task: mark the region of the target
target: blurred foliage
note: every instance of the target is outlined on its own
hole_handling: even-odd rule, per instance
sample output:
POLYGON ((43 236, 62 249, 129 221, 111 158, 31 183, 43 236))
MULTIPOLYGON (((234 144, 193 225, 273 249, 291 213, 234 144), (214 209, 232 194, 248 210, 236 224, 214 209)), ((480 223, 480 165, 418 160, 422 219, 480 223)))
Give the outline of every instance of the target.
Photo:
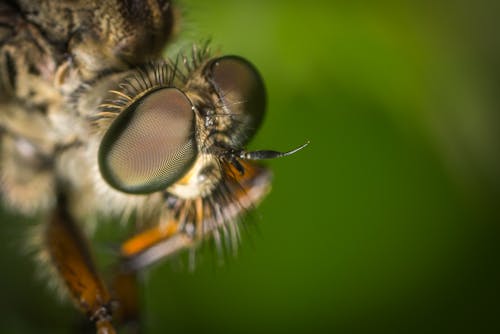
MULTIPOLYGON (((211 37, 214 49, 247 57, 259 68, 268 86, 269 106, 265 124, 250 147, 286 150, 310 140, 310 147, 294 156, 270 162, 276 176, 273 191, 251 218, 257 225, 245 234, 237 258, 227 257, 223 266, 208 248, 199 252, 197 268, 192 272, 175 262, 163 264, 145 272, 143 301, 148 332, 257 333, 265 332, 300 333, 322 332, 353 333, 499 333, 500 234, 498 204, 500 192, 500 79, 499 3, 494 1, 307 1, 183 1, 185 31, 179 40, 198 41, 211 37)), ((8 216, 2 224, 1 245, 2 318, 0 328, 1 332, 63 332, 76 316, 54 300, 39 281, 33 280, 30 260, 15 248, 27 223, 8 216)))

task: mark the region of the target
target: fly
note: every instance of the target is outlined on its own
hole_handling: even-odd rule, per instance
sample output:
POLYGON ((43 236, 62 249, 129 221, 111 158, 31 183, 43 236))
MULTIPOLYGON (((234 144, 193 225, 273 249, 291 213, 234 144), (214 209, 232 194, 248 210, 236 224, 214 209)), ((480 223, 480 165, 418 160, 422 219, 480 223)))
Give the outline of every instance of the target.
POLYGON ((211 54, 208 45, 194 46, 191 52, 166 60, 160 53, 175 34, 179 14, 170 0, 133 1, 49 1, 11 0, 0 2, 0 87, 1 193, 5 203, 21 214, 39 217, 40 222, 32 241, 49 280, 57 282, 60 289, 90 321, 94 322, 98 333, 114 333, 113 312, 117 322, 132 308, 120 298, 130 290, 119 288, 138 271, 185 249, 192 249, 208 237, 219 241, 221 230, 235 240, 239 239, 238 220, 264 198, 271 188, 271 171, 255 160, 271 159, 293 154, 305 146, 284 153, 270 150, 248 151, 244 149, 263 122, 267 98, 263 80, 254 65, 240 56, 211 54), (122 244, 112 295, 94 264, 87 241, 91 234, 90 221, 100 220, 105 215, 126 221, 135 220, 138 232, 122 244))

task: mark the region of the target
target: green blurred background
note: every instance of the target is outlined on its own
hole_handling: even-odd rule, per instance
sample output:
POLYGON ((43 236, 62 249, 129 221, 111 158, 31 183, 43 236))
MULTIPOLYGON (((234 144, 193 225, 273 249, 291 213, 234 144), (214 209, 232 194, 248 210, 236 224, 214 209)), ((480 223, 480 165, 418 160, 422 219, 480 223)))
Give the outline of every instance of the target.
MULTIPOLYGON (((288 150, 310 139, 310 146, 294 156, 269 162, 275 174, 274 190, 252 217, 257 226, 245 234, 237 258, 228 256, 222 266, 209 248, 200 252, 196 269, 192 272, 176 262, 155 267, 144 274, 143 301, 148 333, 300 333, 323 332, 346 333, 500 333, 500 205, 500 38, 499 3, 495 1, 278 1, 184 0, 183 4, 185 39, 198 41, 211 37, 213 46, 222 52, 244 55, 261 70, 270 96, 266 122, 250 147, 288 150)), ((3 218, 0 240, 1 332, 64 333, 77 316, 69 306, 56 302, 41 282, 34 279, 31 259, 22 255, 17 246, 27 223, 10 216, 3 218)))

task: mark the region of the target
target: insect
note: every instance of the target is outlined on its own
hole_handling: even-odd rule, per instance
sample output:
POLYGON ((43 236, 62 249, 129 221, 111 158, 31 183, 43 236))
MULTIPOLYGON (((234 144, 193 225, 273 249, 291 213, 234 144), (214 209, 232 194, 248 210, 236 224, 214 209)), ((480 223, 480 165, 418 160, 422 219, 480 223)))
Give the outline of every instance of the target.
POLYGON ((129 276, 153 263, 185 249, 192 249, 206 238, 220 239, 221 230, 234 239, 238 238, 238 218, 261 201, 270 189, 271 171, 254 161, 291 155, 305 146, 284 153, 268 150, 246 152, 244 148, 261 125, 266 108, 266 94, 263 81, 255 67, 242 57, 212 55, 208 46, 193 46, 191 53, 167 59, 162 57, 162 51, 175 34, 179 15, 172 2, 166 0, 54 1, 11 0, 0 2, 0 86, 1 194, 5 203, 21 214, 39 217, 40 224, 33 236, 39 258, 49 280, 58 282, 60 289, 95 326, 98 333, 114 333, 113 312, 125 314, 126 304, 120 302, 120 293, 113 294, 95 267, 87 241, 94 222, 108 216, 134 224, 138 231, 121 245, 115 281, 129 276))

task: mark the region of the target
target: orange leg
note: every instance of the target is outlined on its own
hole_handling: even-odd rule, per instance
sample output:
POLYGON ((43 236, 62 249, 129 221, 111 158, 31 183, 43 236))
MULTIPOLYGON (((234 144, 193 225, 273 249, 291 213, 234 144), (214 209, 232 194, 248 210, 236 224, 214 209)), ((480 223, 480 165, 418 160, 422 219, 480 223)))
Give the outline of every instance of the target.
POLYGON ((125 242, 121 248, 121 253, 123 260, 122 267, 126 270, 136 271, 150 264, 190 246, 193 244, 193 239, 185 233, 179 232, 179 224, 175 221, 171 220, 166 224, 160 224, 150 229, 144 231, 134 236, 125 242))
POLYGON ((231 164, 225 164, 223 172, 224 176, 218 187, 209 196, 189 199, 178 199, 167 218, 160 218, 158 223, 153 227, 134 236, 125 242, 121 247, 122 265, 125 270, 136 271, 180 251, 194 246, 204 238, 211 236, 218 237, 218 230, 230 231, 237 238, 237 226, 235 222, 245 211, 251 209, 269 190, 270 173, 267 169, 256 164, 239 161, 239 166, 244 169, 244 174, 231 164))
POLYGON ((46 231, 45 240, 51 259, 55 266, 57 272, 63 281, 69 293, 78 309, 83 313, 87 315, 89 319, 95 323, 98 334, 109 334, 116 333, 111 323, 111 313, 110 309, 111 297, 102 280, 95 269, 86 241, 66 208, 64 199, 61 199, 48 224, 46 231))

